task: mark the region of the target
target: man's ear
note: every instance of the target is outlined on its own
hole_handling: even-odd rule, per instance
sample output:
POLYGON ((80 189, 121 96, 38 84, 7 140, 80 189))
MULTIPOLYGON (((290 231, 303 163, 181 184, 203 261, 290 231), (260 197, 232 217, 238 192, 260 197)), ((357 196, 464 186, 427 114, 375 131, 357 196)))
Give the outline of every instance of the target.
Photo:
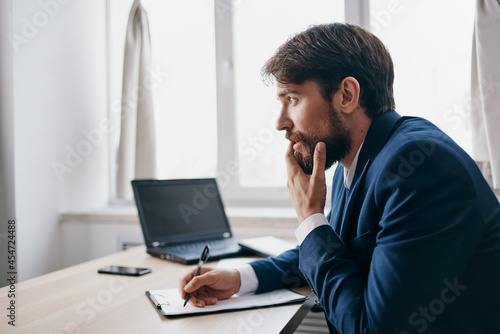
POLYGON ((339 85, 338 92, 337 90, 339 101, 338 99, 339 106, 341 111, 346 114, 350 114, 359 106, 360 94, 361 93, 360 88, 359 82, 353 77, 345 77, 339 85))

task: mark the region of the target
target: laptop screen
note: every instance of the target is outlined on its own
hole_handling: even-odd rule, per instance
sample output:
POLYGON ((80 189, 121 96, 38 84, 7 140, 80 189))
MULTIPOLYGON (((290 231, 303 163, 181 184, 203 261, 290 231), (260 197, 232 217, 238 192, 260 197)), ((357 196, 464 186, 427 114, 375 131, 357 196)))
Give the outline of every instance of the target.
POLYGON ((230 230, 215 179, 193 179, 189 180, 136 180, 132 181, 136 203, 146 243, 150 247, 155 241, 164 244, 175 244, 185 242, 203 240, 210 238, 220 238, 230 236, 230 230))

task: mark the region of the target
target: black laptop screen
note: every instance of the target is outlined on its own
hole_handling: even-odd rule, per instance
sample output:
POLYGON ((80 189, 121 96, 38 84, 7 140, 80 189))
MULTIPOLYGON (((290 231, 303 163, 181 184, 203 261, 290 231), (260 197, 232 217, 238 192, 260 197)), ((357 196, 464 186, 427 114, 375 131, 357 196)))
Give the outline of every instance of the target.
POLYGON ((165 241, 169 243, 182 242, 205 238, 209 236, 220 236, 230 231, 220 196, 214 179, 200 179, 198 180, 167 180, 133 181, 136 201, 143 229, 147 234, 146 243, 153 241, 165 241))

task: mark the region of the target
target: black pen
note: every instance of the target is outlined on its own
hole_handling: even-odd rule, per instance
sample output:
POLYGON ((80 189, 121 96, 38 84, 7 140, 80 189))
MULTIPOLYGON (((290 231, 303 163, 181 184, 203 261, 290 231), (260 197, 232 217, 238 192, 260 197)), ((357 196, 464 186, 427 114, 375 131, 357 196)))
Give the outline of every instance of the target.
MULTIPOLYGON (((193 278, 199 275, 201 267, 208 259, 209 255, 209 251, 210 249, 208 245, 206 245, 204 249, 198 262, 198 265, 195 273, 193 277, 193 278)), ((185 298, 184 307, 185 307, 191 295, 191 293, 187 293, 185 298)))

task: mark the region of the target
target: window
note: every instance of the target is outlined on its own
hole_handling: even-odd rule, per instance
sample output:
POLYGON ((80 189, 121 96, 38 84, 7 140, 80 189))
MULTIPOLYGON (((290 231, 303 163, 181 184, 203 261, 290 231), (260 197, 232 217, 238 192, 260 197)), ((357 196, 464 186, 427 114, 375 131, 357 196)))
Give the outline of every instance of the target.
MULTIPOLYGON (((217 169, 217 124, 216 101, 215 58, 214 2, 204 0, 170 1, 143 0, 142 2, 148 13, 152 44, 152 67, 151 78, 154 102, 158 152, 157 157, 158 178, 182 178, 215 177, 217 169)), ((133 0, 110 0, 109 5, 109 13, 111 82, 110 87, 112 116, 119 125, 120 112, 123 58, 125 34, 129 13, 133 0)), ((119 133, 113 133, 112 147, 115 151, 118 147, 119 133)))
POLYGON ((335 21, 344 21, 344 5, 343 0, 332 1, 316 0, 312 1, 292 0, 253 0, 244 2, 239 6, 235 7, 233 13, 235 98, 238 150, 238 159, 240 163, 239 182, 242 187, 283 187, 286 183, 286 168, 284 157, 287 143, 284 139, 284 133, 275 131, 275 123, 281 107, 276 99, 276 87, 267 87, 261 82, 260 70, 266 61, 273 55, 276 50, 291 34, 306 29, 309 25, 335 21))
MULTIPOLYGON (((470 132, 468 128, 468 109, 470 58, 474 10, 474 3, 464 0, 457 1, 339 0, 251 0, 195 0, 183 2, 142 0, 149 16, 153 49, 153 91, 157 126, 158 166, 158 178, 217 177, 225 200, 228 204, 290 205, 286 182, 286 170, 284 155, 287 143, 283 133, 275 131, 275 123, 280 106, 276 98, 275 87, 267 87, 261 81, 260 70, 264 63, 288 37, 312 24, 346 20, 369 28, 387 45, 395 65, 395 97, 397 109, 402 115, 415 115, 427 118, 442 128, 467 150, 470 148, 470 132)), ((124 37, 129 11, 133 0, 109 0, 110 111, 112 119, 119 120, 124 37)), ((112 156, 117 149, 119 132, 112 139, 112 156)), ((330 181, 334 167, 328 172, 330 181)))
POLYGON ((453 0, 439 1, 426 0, 414 1, 371 0, 371 29, 389 49, 394 63, 395 71, 395 81, 394 85, 396 108, 400 114, 424 117, 434 123, 449 135, 463 148, 470 153, 472 144, 469 124, 470 102, 470 80, 473 28, 474 24, 475 2, 466 0, 452 1, 453 0))

